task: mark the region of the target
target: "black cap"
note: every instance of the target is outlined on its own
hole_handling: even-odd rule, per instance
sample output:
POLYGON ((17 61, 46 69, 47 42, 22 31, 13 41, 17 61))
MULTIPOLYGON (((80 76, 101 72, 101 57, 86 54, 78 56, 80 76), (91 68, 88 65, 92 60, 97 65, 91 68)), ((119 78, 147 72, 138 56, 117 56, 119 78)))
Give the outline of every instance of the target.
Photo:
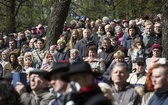
POLYGON ((45 75, 45 79, 46 79, 50 81, 51 79, 50 80, 51 75, 59 72, 67 72, 69 69, 70 64, 66 62, 57 62, 59 63, 54 63, 51 71, 46 74, 48 75, 45 75))
POLYGON ((2 77, 3 79, 4 80, 12 81, 13 77, 13 73, 7 73, 2 77))
POLYGON ((32 70, 28 73, 31 75, 32 74, 39 74, 45 76, 48 72, 44 70, 36 69, 32 70))
POLYGON ((89 63, 85 62, 75 62, 77 63, 73 63, 70 67, 70 70, 66 73, 64 73, 61 77, 62 80, 69 82, 70 80, 69 81, 70 76, 74 75, 75 74, 83 73, 87 73, 91 74, 96 77, 96 76, 100 76, 101 74, 102 73, 93 72, 89 63))
POLYGON ((144 58, 137 58, 136 63, 142 63, 140 62, 145 63, 146 63, 144 58))

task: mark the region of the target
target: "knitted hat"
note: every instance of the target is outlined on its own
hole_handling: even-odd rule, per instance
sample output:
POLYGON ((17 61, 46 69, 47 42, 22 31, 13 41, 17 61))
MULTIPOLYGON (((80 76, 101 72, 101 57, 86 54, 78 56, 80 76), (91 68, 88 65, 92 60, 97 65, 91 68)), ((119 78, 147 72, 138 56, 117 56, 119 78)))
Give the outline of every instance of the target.
POLYGON ((159 44, 153 44, 151 50, 156 49, 160 49, 162 52, 163 49, 161 45, 159 44))

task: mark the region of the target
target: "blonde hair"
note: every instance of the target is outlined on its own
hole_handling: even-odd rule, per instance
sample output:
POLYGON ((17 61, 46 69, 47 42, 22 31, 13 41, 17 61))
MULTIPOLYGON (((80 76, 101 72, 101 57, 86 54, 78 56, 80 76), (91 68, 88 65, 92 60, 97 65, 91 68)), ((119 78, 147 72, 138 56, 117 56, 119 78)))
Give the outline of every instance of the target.
POLYGON ((120 51, 122 50, 119 50, 114 54, 114 58, 123 58, 124 60, 125 56, 124 52, 120 51))
POLYGON ((24 62, 27 61, 26 57, 30 56, 32 58, 30 59, 33 63, 34 59, 32 53, 33 52, 26 52, 24 55, 24 62))

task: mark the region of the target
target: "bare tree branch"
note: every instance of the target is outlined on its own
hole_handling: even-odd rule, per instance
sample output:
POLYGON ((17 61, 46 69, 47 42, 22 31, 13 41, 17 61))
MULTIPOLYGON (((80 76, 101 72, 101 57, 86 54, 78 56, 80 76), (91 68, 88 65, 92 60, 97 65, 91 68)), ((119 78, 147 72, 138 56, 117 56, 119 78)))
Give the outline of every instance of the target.
POLYGON ((11 7, 3 2, 0 2, 0 4, 1 4, 9 8, 11 7))

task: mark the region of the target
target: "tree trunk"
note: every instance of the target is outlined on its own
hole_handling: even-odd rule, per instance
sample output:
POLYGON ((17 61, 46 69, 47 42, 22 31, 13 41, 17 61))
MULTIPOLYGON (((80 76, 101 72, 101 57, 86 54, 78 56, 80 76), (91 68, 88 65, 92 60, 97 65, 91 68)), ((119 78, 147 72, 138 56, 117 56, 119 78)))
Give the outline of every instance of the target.
POLYGON ((16 18, 15 13, 15 9, 16 3, 15 5, 16 0, 11 0, 10 3, 10 9, 9 7, 10 14, 8 26, 8 32, 11 33, 16 32, 16 28, 15 23, 16 25, 16 21, 15 16, 16 18))
POLYGON ((54 4, 53 3, 53 8, 51 12, 51 14, 49 20, 47 32, 46 36, 47 38, 46 45, 46 49, 49 49, 50 45, 56 44, 56 42, 59 38, 59 35, 62 34, 63 28, 64 23, 68 14, 69 9, 71 1, 72 0, 56 0, 54 4))
POLYGON ((163 58, 164 56, 167 60, 168 58, 168 11, 167 13, 168 9, 168 1, 166 0, 162 0, 163 4, 162 8, 163 20, 162 24, 163 22, 162 27, 162 39, 163 53, 163 58))

